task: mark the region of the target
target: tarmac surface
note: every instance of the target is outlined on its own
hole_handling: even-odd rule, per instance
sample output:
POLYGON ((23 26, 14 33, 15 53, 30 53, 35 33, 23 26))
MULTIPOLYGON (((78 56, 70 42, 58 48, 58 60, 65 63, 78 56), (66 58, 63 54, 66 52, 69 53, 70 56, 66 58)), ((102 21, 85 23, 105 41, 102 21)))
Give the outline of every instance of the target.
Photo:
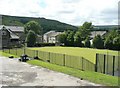
POLYGON ((19 62, 18 59, 8 59, 10 58, 0 56, 0 85, 3 86, 102 86, 99 84, 92 83, 90 82, 85 80, 81 80, 78 78, 65 74, 58 72, 53 71, 42 67, 34 66, 28 64, 24 62, 19 62))

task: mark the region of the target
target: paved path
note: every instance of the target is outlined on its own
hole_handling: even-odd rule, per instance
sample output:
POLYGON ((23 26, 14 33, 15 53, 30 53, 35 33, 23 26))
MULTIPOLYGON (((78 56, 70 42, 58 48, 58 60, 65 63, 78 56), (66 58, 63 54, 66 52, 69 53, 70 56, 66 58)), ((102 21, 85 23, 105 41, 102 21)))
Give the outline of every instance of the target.
POLYGON ((4 57, 0 57, 0 81, 3 81, 2 82, 2 83, 0 82, 1 83, 0 84, 8 86, 99 86, 99 84, 95 84, 84 80, 79 80, 81 79, 77 78, 61 73, 49 70, 45 68, 34 66, 30 65, 26 63, 17 61, 17 59, 15 60, 4 57))

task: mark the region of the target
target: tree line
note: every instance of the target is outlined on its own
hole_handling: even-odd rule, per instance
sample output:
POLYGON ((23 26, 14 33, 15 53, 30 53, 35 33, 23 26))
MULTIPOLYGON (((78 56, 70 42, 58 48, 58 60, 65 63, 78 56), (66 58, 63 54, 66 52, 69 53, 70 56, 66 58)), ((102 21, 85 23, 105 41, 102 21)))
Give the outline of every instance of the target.
MULTIPOLYGON (((63 45, 66 46, 83 47, 92 48, 103 49, 119 50, 120 50, 120 31, 118 29, 114 29, 108 32, 107 32, 105 36, 102 36, 98 35, 94 37, 92 41, 91 40, 91 36, 90 38, 91 32, 91 31, 93 28, 93 26, 91 22, 84 22, 82 26, 79 27, 77 31, 75 30, 71 31, 73 30, 67 30, 63 32, 63 33, 58 36, 58 39, 59 43, 65 44, 63 45)), ((37 43, 36 42, 37 35, 42 35, 42 28, 40 24, 34 21, 31 21, 25 24, 25 29, 24 31, 26 35, 26 40, 27 46, 33 46, 37 43)))
POLYGON ((58 37, 59 42, 64 44, 64 46, 68 46, 81 47, 95 48, 100 49, 107 49, 116 50, 120 50, 120 30, 116 29, 114 29, 106 33, 105 36, 102 36, 98 35, 93 38, 93 40, 91 40, 90 36, 91 30, 93 27, 91 22, 85 22, 82 26, 81 25, 77 31, 69 31, 71 30, 65 31, 62 35, 61 33, 58 37))

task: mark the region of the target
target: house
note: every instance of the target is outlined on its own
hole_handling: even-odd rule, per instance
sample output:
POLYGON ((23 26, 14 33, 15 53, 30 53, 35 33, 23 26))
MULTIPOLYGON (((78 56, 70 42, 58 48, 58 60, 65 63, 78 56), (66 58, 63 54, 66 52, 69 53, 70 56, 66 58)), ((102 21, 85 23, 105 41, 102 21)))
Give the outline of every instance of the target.
POLYGON ((12 26, 10 26, 0 25, 0 33, 2 45, 2 49, 4 46, 6 48, 14 46, 19 46, 22 42, 23 41, 25 40, 24 35, 24 27, 12 26))
POLYGON ((95 36, 99 35, 102 36, 108 32, 106 31, 92 31, 90 37, 92 40, 95 36))
POLYGON ((92 31, 90 37, 90 41, 92 45, 94 43, 92 42, 94 37, 98 35, 103 36, 108 32, 103 30, 101 31, 92 31))
POLYGON ((43 35, 43 39, 44 43, 57 43, 59 41, 57 39, 59 34, 63 33, 62 32, 50 31, 48 32, 43 35))

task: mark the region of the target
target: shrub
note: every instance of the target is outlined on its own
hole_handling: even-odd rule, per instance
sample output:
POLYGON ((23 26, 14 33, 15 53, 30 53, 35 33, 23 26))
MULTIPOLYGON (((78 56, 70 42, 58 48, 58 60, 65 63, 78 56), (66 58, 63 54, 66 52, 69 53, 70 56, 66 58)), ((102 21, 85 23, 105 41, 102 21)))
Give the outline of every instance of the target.
POLYGON ((109 36, 105 41, 104 43, 104 47, 107 49, 113 49, 113 38, 112 40, 109 36))
POLYGON ((35 47, 39 47, 50 46, 55 46, 55 43, 37 43, 36 42, 35 47))
POLYGON ((116 50, 120 50, 120 37, 118 36, 113 39, 113 44, 114 48, 112 49, 116 50))
POLYGON ((84 46, 90 48, 91 44, 89 38, 87 38, 86 37, 84 46))
POLYGON ((101 37, 102 36, 98 35, 94 37, 93 42, 93 47, 99 49, 103 49, 104 47, 104 42, 101 37))
POLYGON ((74 46, 74 32, 72 31, 71 30, 67 37, 67 41, 65 42, 67 42, 67 46, 74 46))
POLYGON ((82 45, 82 40, 80 36, 79 32, 75 32, 77 33, 74 35, 74 46, 79 47, 83 46, 82 45))

